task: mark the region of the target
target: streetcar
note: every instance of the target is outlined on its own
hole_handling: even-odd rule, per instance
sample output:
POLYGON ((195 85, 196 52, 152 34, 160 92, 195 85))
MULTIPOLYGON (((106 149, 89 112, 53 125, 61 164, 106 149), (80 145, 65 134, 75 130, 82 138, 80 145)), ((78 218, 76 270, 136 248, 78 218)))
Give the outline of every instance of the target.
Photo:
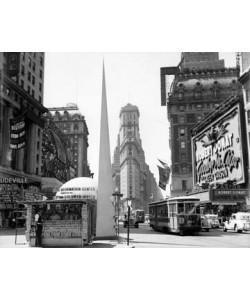
POLYGON ((145 211, 141 209, 136 209, 138 210, 133 210, 132 213, 133 216, 138 223, 144 223, 145 221, 145 211))
POLYGON ((156 202, 149 203, 150 227, 155 230, 167 232, 179 233, 181 235, 188 233, 193 233, 201 231, 200 199, 188 196, 182 196, 178 197, 175 197, 160 201, 156 202))

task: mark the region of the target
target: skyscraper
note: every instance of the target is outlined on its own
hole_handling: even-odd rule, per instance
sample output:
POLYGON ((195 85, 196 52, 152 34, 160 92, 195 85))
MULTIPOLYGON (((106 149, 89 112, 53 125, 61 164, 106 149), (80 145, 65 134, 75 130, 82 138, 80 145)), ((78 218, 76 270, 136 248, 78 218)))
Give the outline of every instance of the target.
POLYGON ((118 142, 114 152, 113 161, 113 183, 120 188, 120 190, 123 195, 123 208, 126 213, 127 207, 127 199, 132 200, 132 209, 144 209, 147 213, 151 194, 154 194, 153 198, 156 200, 162 197, 154 177, 145 161, 145 155, 142 146, 139 130, 139 119, 140 115, 138 107, 129 103, 124 107, 121 108, 120 115, 120 127, 117 142, 118 142))

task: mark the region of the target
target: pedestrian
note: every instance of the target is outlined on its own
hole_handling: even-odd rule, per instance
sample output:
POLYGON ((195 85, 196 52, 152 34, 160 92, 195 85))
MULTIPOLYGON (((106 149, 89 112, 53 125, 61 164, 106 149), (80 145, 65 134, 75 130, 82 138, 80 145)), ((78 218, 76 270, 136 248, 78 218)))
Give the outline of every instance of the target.
POLYGON ((41 212, 41 210, 37 210, 35 216, 35 223, 36 235, 35 246, 37 247, 41 247, 42 245, 41 240, 42 242, 42 236, 43 222, 41 212))

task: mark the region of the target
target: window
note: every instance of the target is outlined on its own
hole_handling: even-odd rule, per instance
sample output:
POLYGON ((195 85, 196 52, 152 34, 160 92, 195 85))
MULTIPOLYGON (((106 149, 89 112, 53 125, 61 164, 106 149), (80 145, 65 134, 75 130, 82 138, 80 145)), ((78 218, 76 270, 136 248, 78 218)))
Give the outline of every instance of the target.
POLYGON ((249 102, 250 102, 249 94, 249 90, 247 88, 245 91, 246 99, 247 104, 249 102))
POLYGON ((184 111, 185 109, 183 105, 180 105, 179 108, 180 111, 184 111))
POLYGON ((182 100, 184 97, 184 93, 183 92, 179 92, 178 97, 179 100, 182 100))
POLYGON ((32 96, 34 99, 35 95, 35 92, 32 88, 32 96))
POLYGON ((186 166, 182 166, 181 168, 182 172, 182 174, 187 174, 187 167, 186 166))
POLYGON ((27 91, 30 95, 30 86, 27 87, 27 91))
POLYGON ((24 62, 25 58, 25 52, 21 52, 21 58, 24 62))
POLYGON ((32 68, 34 72, 36 69, 36 64, 33 60, 33 63, 32 68))
POLYGON ((248 124, 250 124, 250 110, 248 110, 247 113, 248 124))
POLYGON ((24 75, 25 73, 25 68, 23 64, 21 67, 21 75, 24 75))
POLYGON ((31 72, 28 72, 28 79, 30 82, 31 78, 31 72))
POLYGON ((180 116, 180 124, 184 124, 185 122, 185 117, 184 116, 180 116))
POLYGON ((202 116, 201 115, 197 115, 197 122, 200 122, 202 120, 202 116))
POLYGON ((199 111, 203 110, 202 109, 202 105, 201 104, 197 104, 199 105, 196 105, 196 109, 199 111))
POLYGON ((37 145, 37 150, 39 150, 40 146, 40 142, 38 140, 37 145))
POLYGON ((181 161, 184 162, 186 161, 186 155, 187 154, 183 153, 181 155, 181 161))
POLYGON ((40 95, 39 97, 39 103, 43 102, 42 101, 42 99, 40 95))
POLYGON ((184 136, 185 134, 185 130, 186 129, 182 128, 180 130, 180 136, 184 136))
POLYGON ((40 66, 43 66, 43 57, 40 57, 40 66))
POLYGON ((32 76, 32 83, 34 86, 35 82, 35 78, 36 77, 32 76))
MULTIPOLYGON (((187 190, 187 181, 186 180, 182 180, 182 190, 187 190)), ((183 209, 184 211, 184 206, 183 209)))
POLYGON ((202 97, 202 95, 201 91, 195 91, 195 98, 197 99, 202 97))
POLYGON ((184 149, 185 149, 186 145, 186 142, 185 141, 181 141, 180 144, 181 148, 184 149))
POLYGON ((31 67, 31 58, 28 58, 28 66, 31 67))
POLYGON ((39 91, 42 91, 42 83, 39 83, 39 91))
POLYGON ((220 97, 219 96, 219 90, 215 89, 217 90, 213 90, 213 96, 216 98, 220 97))
POLYGON ((39 75, 42 80, 43 75, 43 71, 41 70, 40 69, 39 74, 39 75))

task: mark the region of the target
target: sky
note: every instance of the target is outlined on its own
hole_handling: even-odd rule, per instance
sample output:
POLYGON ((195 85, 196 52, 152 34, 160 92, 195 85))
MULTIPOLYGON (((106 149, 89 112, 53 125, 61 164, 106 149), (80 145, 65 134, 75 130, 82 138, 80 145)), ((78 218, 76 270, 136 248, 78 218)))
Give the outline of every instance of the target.
MULTIPOLYGON (((169 126, 167 118, 167 107, 161 106, 160 83, 160 67, 174 66, 178 65, 181 56, 181 52, 114 52, 110 53, 88 52, 45 52, 44 107, 55 107, 66 106, 67 103, 73 103, 77 104, 82 114, 85 118, 89 132, 89 136, 88 161, 92 172, 94 172, 94 178, 98 180, 98 170, 100 127, 101 96, 102 90, 102 67, 104 61, 105 69, 110 141, 111 159, 112 163, 114 150, 117 144, 117 138, 119 130, 119 115, 121 108, 125 106, 129 103, 138 107, 140 113, 139 126, 141 139, 146 161, 157 182, 159 180, 157 164, 159 159, 171 165, 171 161, 169 145, 169 126)), ((225 59, 225 63, 226 67, 235 66, 235 52, 229 53, 220 53, 220 59, 225 59)), ((169 185, 165 193, 163 190, 163 195, 169 193, 169 185)))

